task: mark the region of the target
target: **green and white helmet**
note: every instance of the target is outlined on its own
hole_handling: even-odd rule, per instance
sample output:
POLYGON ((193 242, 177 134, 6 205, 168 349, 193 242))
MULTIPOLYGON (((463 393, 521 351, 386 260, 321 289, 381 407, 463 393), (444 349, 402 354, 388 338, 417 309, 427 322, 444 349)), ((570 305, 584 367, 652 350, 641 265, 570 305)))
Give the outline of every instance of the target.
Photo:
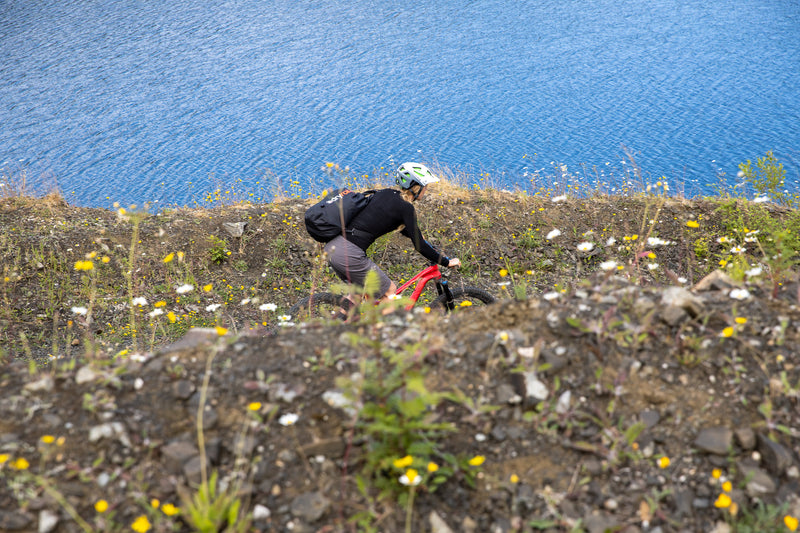
POLYGON ((424 187, 429 184, 439 182, 439 178, 435 175, 424 165, 412 162, 405 162, 397 169, 396 176, 396 183, 402 188, 408 190, 416 184, 424 187))

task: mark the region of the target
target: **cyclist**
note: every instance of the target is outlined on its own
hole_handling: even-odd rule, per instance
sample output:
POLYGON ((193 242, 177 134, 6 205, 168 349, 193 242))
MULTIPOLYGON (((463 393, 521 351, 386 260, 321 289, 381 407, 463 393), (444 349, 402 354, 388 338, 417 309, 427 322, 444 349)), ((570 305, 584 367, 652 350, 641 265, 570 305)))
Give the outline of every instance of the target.
POLYGON ((366 256, 366 251, 373 242, 383 235, 400 228, 401 234, 411 239, 415 249, 427 259, 442 266, 456 267, 461 264, 458 258, 449 258, 440 252, 424 239, 418 225, 414 203, 423 197, 428 185, 438 182, 439 178, 422 164, 408 162, 401 165, 396 172, 396 183, 401 190, 387 188, 376 191, 367 206, 357 214, 343 236, 338 236, 326 244, 325 249, 329 263, 339 278, 347 282, 363 286, 369 271, 374 271, 379 275, 380 289, 374 296, 378 298, 386 298, 395 294, 397 287, 381 269, 370 259, 366 256))

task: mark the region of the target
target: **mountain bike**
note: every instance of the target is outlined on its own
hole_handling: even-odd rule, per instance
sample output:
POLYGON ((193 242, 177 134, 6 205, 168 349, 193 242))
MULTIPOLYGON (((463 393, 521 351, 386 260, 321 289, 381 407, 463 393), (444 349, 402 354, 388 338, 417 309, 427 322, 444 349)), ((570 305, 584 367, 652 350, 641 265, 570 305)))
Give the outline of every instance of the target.
MULTIPOLYGON (((411 302, 406 305, 406 310, 411 310, 417 303, 429 282, 433 281, 437 295, 431 302, 429 306, 432 310, 440 310, 446 313, 451 312, 458 308, 469 307, 475 305, 487 305, 492 303, 496 300, 490 293, 480 288, 468 286, 461 286, 451 287, 444 275, 437 264, 432 264, 418 273, 397 289, 395 296, 399 296, 413 285, 414 287, 410 295, 411 302)), ((322 292, 318 292, 304 298, 299 301, 288 311, 293 320, 301 320, 313 318, 332 318, 344 320, 350 316, 354 303, 344 295, 322 292)))

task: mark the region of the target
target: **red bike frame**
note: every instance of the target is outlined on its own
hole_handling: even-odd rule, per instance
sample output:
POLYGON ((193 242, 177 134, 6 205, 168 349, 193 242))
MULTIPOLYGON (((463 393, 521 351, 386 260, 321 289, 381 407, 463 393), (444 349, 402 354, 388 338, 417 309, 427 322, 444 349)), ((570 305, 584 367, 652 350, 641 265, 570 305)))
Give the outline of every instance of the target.
POLYGON ((405 309, 410 310, 418 300, 422 292, 429 281, 437 281, 442 278, 442 274, 437 264, 433 264, 417 274, 398 289, 395 294, 399 295, 410 286, 416 282, 417 284, 411 295, 412 302, 405 309))

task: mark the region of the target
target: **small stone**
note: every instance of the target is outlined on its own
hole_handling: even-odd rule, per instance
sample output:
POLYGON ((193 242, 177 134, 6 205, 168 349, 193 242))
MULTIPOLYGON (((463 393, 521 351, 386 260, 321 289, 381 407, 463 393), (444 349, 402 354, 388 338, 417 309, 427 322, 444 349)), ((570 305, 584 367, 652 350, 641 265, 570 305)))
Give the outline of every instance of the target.
POLYGON ((663 322, 672 327, 676 327, 688 319, 689 317, 688 313, 680 307, 672 305, 664 308, 661 312, 660 317, 663 322))
POLYGON ((545 384, 537 378, 535 373, 531 372, 525 372, 524 374, 526 397, 531 398, 535 400, 542 401, 546 400, 549 396, 549 392, 545 384))
POLYGON ((39 514, 39 518, 38 533, 51 533, 55 528, 59 522, 59 518, 58 514, 54 512, 47 509, 43 509, 39 514))
POLYGON ((762 434, 758 434, 757 438, 758 446, 758 450, 761 454, 764 464, 773 475, 782 476, 793 463, 792 453, 779 443, 774 442, 766 436, 762 434))
POLYGON ((89 365, 85 365, 79 369, 76 373, 75 377, 75 381, 77 385, 82 385, 93 381, 97 379, 98 375, 89 365))
POLYGON ((702 312, 703 308, 702 300, 686 289, 679 287, 669 287, 662 292, 662 296, 661 303, 667 307, 674 306, 682 309, 692 317, 696 317, 702 312))
POLYGON ((222 224, 225 231, 233 237, 240 237, 242 236, 247 225, 247 222, 226 222, 222 224))
POLYGON ((185 400, 189 399, 196 390, 195 384, 190 381, 182 379, 176 382, 172 386, 172 394, 176 399, 185 400))
POLYGON ((478 525, 471 517, 467 516, 462 520, 461 528, 464 533, 476 533, 478 525))
POLYGON ((271 517, 271 513, 270 509, 265 506, 260 504, 255 504, 253 511, 253 519, 257 521, 269 519, 271 517))
POLYGON ((0 510, 0 530, 5 531, 21 531, 27 529, 33 519, 27 514, 20 512, 12 512, 0 510))
POLYGON ((746 482, 746 493, 752 498, 758 498, 775 493, 777 489, 776 483, 767 472, 758 468, 741 465, 742 474, 746 482))
POLYGON ((198 455, 199 453, 196 447, 188 442, 178 441, 162 447, 161 452, 163 460, 163 464, 167 467, 167 470, 173 474, 179 474, 183 469, 183 465, 191 458, 198 455))
POLYGON ((736 439, 736 441, 742 449, 748 451, 754 449, 756 445, 756 435, 754 431, 750 428, 737 428, 734 432, 736 439))
POLYGON ((29 383, 24 386, 24 389, 31 392, 49 392, 53 390, 54 386, 54 381, 52 377, 47 375, 36 381, 29 383))
POLYGON ((312 492, 303 494, 294 499, 291 504, 291 511, 293 515, 305 521, 313 523, 322 517, 328 509, 331 502, 324 495, 319 492, 312 492))
POLYGON ((605 500, 603 505, 605 509, 606 509, 613 512, 617 510, 619 505, 616 499, 611 498, 606 500, 605 500))
POLYGON ((430 529, 431 533, 453 533, 453 531, 439 515, 435 511, 431 511, 429 517, 430 529))
POLYGON ((647 429, 650 429, 656 425, 657 425, 660 420, 660 415, 657 411, 653 410, 645 410, 640 413, 640 419, 647 429))
POLYGON ((732 446, 733 433, 729 428, 723 427, 715 427, 702 430, 694 442, 694 446, 707 453, 724 456, 727 455, 732 446))

